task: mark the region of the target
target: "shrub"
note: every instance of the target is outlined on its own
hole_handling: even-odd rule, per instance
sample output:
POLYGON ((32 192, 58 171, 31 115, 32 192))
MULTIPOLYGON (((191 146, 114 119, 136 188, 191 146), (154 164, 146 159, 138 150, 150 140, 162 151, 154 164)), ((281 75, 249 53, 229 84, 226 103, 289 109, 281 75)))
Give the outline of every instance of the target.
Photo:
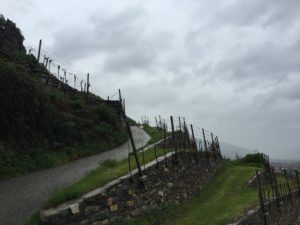
POLYGON ((249 163, 259 164, 263 164, 264 161, 263 156, 261 153, 256 153, 254 154, 248 154, 243 158, 241 160, 242 162, 249 163))

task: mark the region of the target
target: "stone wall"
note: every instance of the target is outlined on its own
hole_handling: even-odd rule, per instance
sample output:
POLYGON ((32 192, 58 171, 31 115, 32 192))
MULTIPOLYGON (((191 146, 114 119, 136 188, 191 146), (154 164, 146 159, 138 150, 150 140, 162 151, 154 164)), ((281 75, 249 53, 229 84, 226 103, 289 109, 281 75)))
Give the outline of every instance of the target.
POLYGON ((264 215, 260 209, 261 208, 258 208, 236 223, 233 225, 300 225, 300 197, 298 192, 294 192, 293 194, 294 196, 293 201, 281 201, 280 203, 280 207, 278 208, 275 203, 276 202, 272 202, 267 205, 267 211, 264 215))
POLYGON ((174 154, 170 153, 166 156, 163 156, 145 166, 142 177, 139 176, 136 170, 129 174, 111 182, 104 186, 87 194, 81 198, 71 202, 62 205, 54 209, 47 210, 41 213, 42 225, 54 225, 58 224, 71 225, 90 225, 113 224, 146 213, 165 203, 172 203, 179 204, 189 199, 206 184, 213 176, 222 162, 218 159, 213 157, 209 158, 205 153, 188 152, 174 154))

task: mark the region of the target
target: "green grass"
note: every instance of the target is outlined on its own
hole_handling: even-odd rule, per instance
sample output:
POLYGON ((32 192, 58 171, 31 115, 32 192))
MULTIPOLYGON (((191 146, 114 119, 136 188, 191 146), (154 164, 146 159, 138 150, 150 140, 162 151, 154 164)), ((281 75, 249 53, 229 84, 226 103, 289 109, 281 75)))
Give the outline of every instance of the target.
MULTIPOLYGON (((51 207, 56 206, 68 200, 76 198, 96 188, 100 187, 109 182, 119 177, 128 173, 128 161, 129 160, 125 159, 121 161, 109 160, 104 161, 97 169, 91 171, 83 178, 72 185, 57 192, 45 203, 44 208, 48 208, 51 207)), ((145 163, 149 162, 155 159, 154 149, 150 149, 145 151, 144 155, 145 163)), ((157 156, 163 155, 164 152, 162 148, 157 148, 157 156)), ((132 158, 131 163, 133 168, 137 168, 134 159, 132 158)), ((138 153, 141 165, 143 161, 142 153, 138 153)))
POLYGON ((123 136, 119 141, 114 143, 110 142, 111 143, 104 142, 100 143, 88 144, 80 146, 63 148, 59 151, 53 151, 41 150, 37 152, 29 153, 18 153, 16 152, 0 153, 0 180, 22 175, 42 169, 50 168, 56 166, 81 158, 91 155, 103 152, 120 145, 126 141, 127 137, 123 136))
POLYGON ((26 225, 39 225, 40 221, 40 213, 41 212, 37 211, 33 213, 32 214, 26 221, 26 225))
POLYGON ((157 127, 152 127, 147 125, 143 125, 143 127, 144 131, 148 133, 151 138, 148 142, 147 144, 152 144, 164 138, 164 133, 161 129, 160 131, 157 127))
POLYGON ((155 213, 154 212, 145 217, 129 221, 122 224, 133 225, 150 224, 148 219, 152 217, 152 222, 154 217, 158 218, 162 225, 221 225, 229 223, 241 216, 244 215, 246 209, 257 203, 257 193, 256 189, 249 189, 245 188, 245 185, 250 178, 254 175, 254 171, 259 168, 246 164, 226 162, 218 172, 211 182, 192 199, 182 205, 178 206, 171 205, 167 206, 155 213))

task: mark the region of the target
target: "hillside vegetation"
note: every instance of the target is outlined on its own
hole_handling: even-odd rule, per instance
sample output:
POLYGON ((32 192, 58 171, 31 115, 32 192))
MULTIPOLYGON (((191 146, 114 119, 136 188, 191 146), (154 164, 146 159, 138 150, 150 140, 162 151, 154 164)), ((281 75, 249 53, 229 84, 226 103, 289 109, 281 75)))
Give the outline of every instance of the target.
MULTIPOLYGON (((0 178, 9 177, 42 168, 46 168, 72 160, 77 158, 106 150, 125 141, 127 136, 119 114, 112 108, 104 103, 88 104, 85 93, 79 92, 69 92, 49 86, 43 81, 42 76, 51 76, 42 65, 38 63, 33 55, 26 55, 22 44, 23 38, 19 30, 12 22, 0 17, 0 104, 0 178)), ((102 98, 94 96, 100 100, 102 98)))
POLYGON ((163 130, 162 130, 157 127, 152 127, 148 125, 144 124, 143 126, 143 130, 149 134, 151 138, 148 143, 148 144, 152 144, 164 138, 164 134, 163 130))

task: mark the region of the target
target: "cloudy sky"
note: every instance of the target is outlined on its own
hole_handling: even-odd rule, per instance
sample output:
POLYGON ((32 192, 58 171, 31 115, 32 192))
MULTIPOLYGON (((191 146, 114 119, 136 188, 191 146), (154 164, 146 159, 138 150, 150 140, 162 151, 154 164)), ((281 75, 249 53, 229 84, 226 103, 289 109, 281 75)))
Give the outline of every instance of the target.
POLYGON ((16 22, 26 39, 25 45, 37 48, 39 38, 43 39, 43 54, 51 55, 54 60, 83 77, 87 72, 91 73, 91 90, 102 97, 112 96, 120 87, 127 103, 127 114, 139 121, 141 115, 146 115, 153 121, 154 116, 161 115, 168 118, 168 115, 183 116, 196 127, 203 127, 216 133, 222 141, 253 149, 258 149, 276 158, 289 158, 300 159, 300 7, 299 0, 218 0, 203 1, 197 0, 144 0, 76 1, 0 0, 2 14, 16 22))

